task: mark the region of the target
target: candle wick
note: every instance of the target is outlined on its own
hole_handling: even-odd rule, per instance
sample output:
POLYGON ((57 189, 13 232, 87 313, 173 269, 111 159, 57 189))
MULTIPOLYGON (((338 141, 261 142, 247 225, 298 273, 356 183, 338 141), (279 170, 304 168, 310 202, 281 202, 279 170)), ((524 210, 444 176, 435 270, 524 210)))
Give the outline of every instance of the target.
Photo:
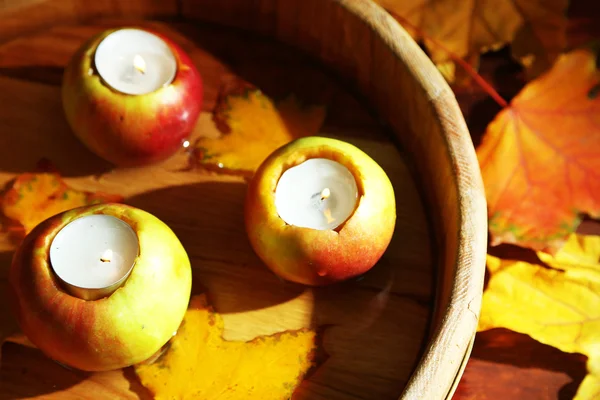
POLYGON ((325 199, 329 198, 331 193, 329 188, 326 188, 322 190, 321 195, 321 200, 325 200, 325 199))
POLYGON ((103 262, 111 262, 112 257, 113 253, 111 249, 107 249, 102 255, 100 258, 100 261, 103 262))

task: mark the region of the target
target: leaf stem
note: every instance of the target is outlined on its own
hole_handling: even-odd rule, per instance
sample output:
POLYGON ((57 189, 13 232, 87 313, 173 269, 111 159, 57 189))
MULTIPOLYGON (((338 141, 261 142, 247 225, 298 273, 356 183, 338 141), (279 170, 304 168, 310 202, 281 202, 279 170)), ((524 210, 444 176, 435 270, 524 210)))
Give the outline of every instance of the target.
POLYGON ((508 102, 470 65, 466 61, 459 57, 449 50, 439 42, 431 38, 420 29, 412 24, 407 20, 391 11, 388 11, 399 23, 411 29, 440 49, 447 53, 450 58, 457 64, 462 67, 471 78, 500 106, 504 108, 509 106, 508 102))

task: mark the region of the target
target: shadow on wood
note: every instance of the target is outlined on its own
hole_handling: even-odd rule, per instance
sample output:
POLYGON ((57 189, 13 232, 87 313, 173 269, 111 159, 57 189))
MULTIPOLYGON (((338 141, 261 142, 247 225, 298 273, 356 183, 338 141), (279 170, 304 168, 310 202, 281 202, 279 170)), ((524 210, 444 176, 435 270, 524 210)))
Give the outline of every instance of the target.
POLYGON ((4 134, 0 136, 0 148, 8 149, 0 159, 0 171, 20 173, 31 171, 42 158, 48 159, 65 176, 76 176, 97 175, 112 169, 112 165, 90 152, 73 134, 65 118, 60 93, 60 84, 56 83, 63 68, 40 66, 26 66, 17 68, 0 68, 0 103, 2 107, 0 114, 4 134))
MULTIPOLYGON (((210 72, 207 60, 213 57, 226 62, 231 71, 224 74, 221 78, 221 93, 246 81, 255 86, 274 100, 280 100, 292 94, 297 98, 302 105, 327 105, 327 114, 322 130, 331 131, 341 130, 346 134, 366 134, 370 137, 389 140, 388 136, 380 135, 381 127, 371 106, 358 91, 354 85, 341 78, 313 58, 291 47, 287 47, 270 39, 251 33, 207 25, 173 24, 173 30, 181 34, 177 39, 183 48, 199 49, 209 54, 193 59, 201 72, 205 71, 210 72)), ((211 95, 207 93, 207 107, 211 107, 211 95)))
POLYGON ((396 292, 397 280, 402 277, 401 265, 382 259, 377 265, 363 276, 337 284, 314 289, 313 324, 323 329, 323 350, 329 357, 298 389, 294 398, 300 399, 394 399, 399 397, 406 383, 398 377, 408 377, 417 364, 427 337, 415 337, 414 330, 425 331, 424 323, 430 313, 430 304, 423 304, 420 298, 412 294, 396 292), (342 388, 335 384, 341 381, 346 382, 342 388), (402 357, 389 357, 390 354, 402 354, 402 357), (376 375, 369 371, 377 371, 376 375))
POLYGON ((51 360, 38 350, 13 343, 4 343, 4 338, 18 332, 18 326, 9 305, 11 301, 8 283, 8 273, 13 256, 13 252, 1 252, 0 257, 0 299, 3 304, 0 319, 0 399, 4 400, 37 397, 67 389, 88 378, 91 374, 85 372, 68 369, 51 360), (29 384, 36 381, 35 385, 29 384))
MULTIPOLYGON (((0 309, 0 347, 5 339, 13 335, 19 331, 18 325, 10 304, 13 299, 11 299, 12 294, 9 287, 8 280, 8 276, 13 254, 12 252, 0 252, 0 303, 2 306, 0 309)), ((0 367, 2 364, 2 360, 1 349, 0 352, 0 367)))
POLYGON ((503 329, 494 329, 477 334, 471 359, 457 391, 457 397, 464 399, 475 399, 484 394, 490 398, 509 398, 554 399, 558 392, 558 398, 562 400, 572 399, 586 374, 586 357, 579 354, 569 354, 538 342, 528 336, 503 329))
POLYGON ((142 385, 140 381, 137 376, 133 367, 130 367, 123 369, 123 375, 129 383, 129 390, 137 395, 140 400, 152 400, 153 396, 149 389, 142 385))
POLYGON ((21 66, 13 68, 5 67, 0 68, 0 76, 10 78, 60 87, 62 83, 64 68, 52 66, 21 66))
POLYGON ((253 251, 247 239, 244 228, 243 207, 247 185, 239 182, 205 182, 191 185, 174 186, 145 193, 125 200, 127 203, 151 213, 166 223, 176 234, 186 249, 192 263, 194 282, 193 293, 208 291, 212 303, 219 313, 235 313, 266 308, 291 300, 301 294, 306 289, 300 285, 282 281, 267 269, 253 251))
POLYGON ((54 362, 38 350, 11 343, 7 343, 2 346, 2 353, 3 365, 7 366, 0 369, 0 399, 5 400, 37 397, 67 389, 89 378, 91 374, 84 372, 67 369, 54 362))

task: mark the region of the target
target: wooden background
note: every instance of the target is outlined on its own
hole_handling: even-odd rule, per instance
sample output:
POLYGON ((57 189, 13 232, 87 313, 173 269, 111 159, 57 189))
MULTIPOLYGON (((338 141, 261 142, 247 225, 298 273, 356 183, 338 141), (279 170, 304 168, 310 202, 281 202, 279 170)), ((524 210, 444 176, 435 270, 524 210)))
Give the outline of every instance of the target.
MULTIPOLYGON (((31 171, 40 157, 48 158, 75 188, 123 194, 127 203, 147 210, 166 222, 178 234, 192 261, 196 294, 207 289, 213 305, 224 315, 226 340, 249 340, 259 335, 312 326, 327 326, 322 343, 330 358, 302 385, 297 398, 347 399, 397 399, 416 365, 428 335, 434 300, 434 250, 423 204, 405 156, 389 139, 388 133, 363 101, 359 101, 345 84, 312 61, 283 46, 233 30, 174 21, 149 23, 143 25, 162 32, 183 46, 203 75, 205 83, 205 113, 199 120, 192 138, 215 133, 210 114, 222 87, 241 79, 252 83, 277 100, 293 92, 306 103, 327 103, 328 115, 321 133, 354 143, 371 155, 388 173, 397 193, 397 224, 395 238, 377 268, 359 280, 327 288, 313 289, 281 281, 263 266, 249 246, 243 226, 244 177, 220 175, 188 168, 189 155, 184 149, 164 163, 142 168, 114 169, 85 149, 72 135, 63 116, 59 94, 63 68, 76 48, 92 35, 110 27, 125 25, 125 20, 102 20, 83 25, 59 26, 0 44, 0 124, 4 135, 0 136, 0 185, 7 182, 20 172, 31 171)), ((9 343, 4 346, 0 374, 0 398, 132 398, 149 395, 134 378, 132 370, 90 374, 68 370, 42 356, 38 351, 9 343)), ((4 281, 13 244, 4 234, 0 239, 3 262, 0 276, 4 281)))

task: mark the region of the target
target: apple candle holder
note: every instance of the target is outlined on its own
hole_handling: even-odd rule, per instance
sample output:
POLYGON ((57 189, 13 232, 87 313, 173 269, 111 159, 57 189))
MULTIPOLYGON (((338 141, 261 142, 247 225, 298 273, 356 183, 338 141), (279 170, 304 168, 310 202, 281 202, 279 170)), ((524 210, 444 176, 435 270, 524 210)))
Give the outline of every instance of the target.
POLYGON ((149 164, 166 159, 175 153, 190 134, 202 108, 203 92, 202 78, 188 55, 178 46, 163 35, 143 29, 130 28, 108 30, 91 38, 78 49, 68 64, 64 74, 62 86, 62 102, 67 121, 76 136, 95 154, 119 166, 133 166, 149 164))
POLYGON ((103 204, 76 208, 54 216, 41 223, 28 234, 15 253, 9 273, 10 286, 13 293, 13 305, 19 326, 32 343, 48 356, 61 364, 84 371, 102 371, 122 368, 150 359, 173 337, 182 322, 191 294, 191 265, 185 249, 170 228, 156 217, 142 210, 122 204, 103 204))
POLYGON ((320 137, 305 137, 291 142, 273 152, 261 165, 250 182, 245 203, 245 225, 247 234, 254 251, 273 272, 284 279, 308 285, 323 285, 341 281, 360 275, 372 268, 381 257, 389 244, 395 227, 396 213, 393 187, 383 169, 365 153, 353 145, 339 140, 320 137))

